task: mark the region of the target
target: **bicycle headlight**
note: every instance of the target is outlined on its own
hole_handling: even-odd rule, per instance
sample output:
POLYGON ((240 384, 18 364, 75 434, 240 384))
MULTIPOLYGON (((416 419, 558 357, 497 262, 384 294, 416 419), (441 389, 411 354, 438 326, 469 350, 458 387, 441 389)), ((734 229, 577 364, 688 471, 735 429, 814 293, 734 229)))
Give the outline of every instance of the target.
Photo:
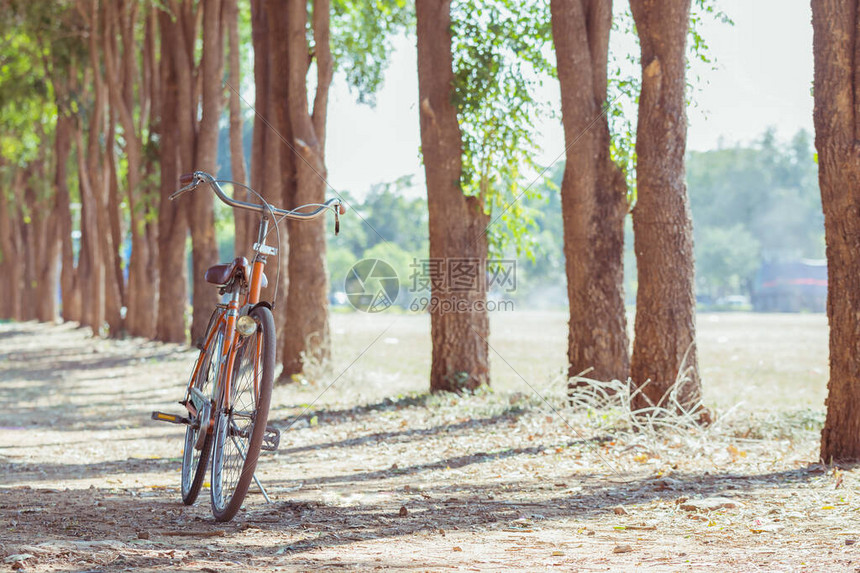
POLYGON ((243 315, 238 318, 237 323, 237 329, 240 335, 247 337, 253 334, 257 331, 257 323, 254 318, 248 315, 243 315))

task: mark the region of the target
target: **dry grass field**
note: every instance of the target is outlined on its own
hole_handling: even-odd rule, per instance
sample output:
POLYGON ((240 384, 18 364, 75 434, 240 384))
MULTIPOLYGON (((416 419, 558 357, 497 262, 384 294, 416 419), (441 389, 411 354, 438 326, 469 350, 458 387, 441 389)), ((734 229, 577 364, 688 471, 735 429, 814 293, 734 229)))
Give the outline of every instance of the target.
MULTIPOLYGON (((826 394, 828 333, 826 316, 822 314, 709 313, 699 315, 697 324, 700 362, 706 403, 723 410, 736 406, 746 409, 822 409, 826 394)), ((352 387, 367 399, 412 391, 424 391, 430 362, 429 316, 348 313, 332 315, 335 349, 333 372, 345 372, 336 385, 341 389, 352 387), (349 368, 350 363, 360 354, 358 361, 349 368)), ((560 395, 566 386, 562 377, 566 364, 567 316, 562 312, 498 312, 491 316, 491 371, 493 388, 501 392, 530 392, 529 384, 543 394, 560 395)))

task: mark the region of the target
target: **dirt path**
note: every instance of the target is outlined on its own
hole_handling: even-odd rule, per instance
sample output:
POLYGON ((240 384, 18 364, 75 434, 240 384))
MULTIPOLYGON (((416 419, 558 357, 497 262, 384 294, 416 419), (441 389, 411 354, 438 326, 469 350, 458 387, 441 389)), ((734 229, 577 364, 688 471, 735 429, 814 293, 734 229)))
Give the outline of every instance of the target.
MULTIPOLYGON (((283 428, 302 411, 306 415, 284 434, 279 451, 262 459, 258 472, 275 502, 270 505, 253 492, 234 522, 219 525, 212 520, 205 490, 195 507, 182 506, 178 491, 181 428, 149 421, 151 409, 173 410, 195 353, 185 348, 142 341, 100 341, 73 327, 6 323, 0 331, 0 571, 266 571, 370 569, 415 570, 604 570, 860 571, 858 472, 816 465, 815 428, 767 432, 758 421, 694 450, 681 442, 646 443, 596 431, 584 413, 563 411, 557 416, 543 400, 524 391, 487 393, 469 397, 433 396, 404 392, 421 367, 401 364, 383 371, 357 362, 350 382, 340 392, 326 391, 332 375, 275 389, 273 420, 283 428)), ((556 407, 563 405, 560 388, 544 384, 535 387, 556 407)), ((418 323, 406 321, 385 336, 407 338, 418 323)))

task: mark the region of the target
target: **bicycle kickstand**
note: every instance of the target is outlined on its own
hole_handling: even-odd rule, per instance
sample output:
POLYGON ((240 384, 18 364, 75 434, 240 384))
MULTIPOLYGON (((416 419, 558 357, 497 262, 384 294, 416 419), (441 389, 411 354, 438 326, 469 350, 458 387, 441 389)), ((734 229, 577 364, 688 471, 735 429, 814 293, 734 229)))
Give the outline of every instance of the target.
POLYGON ((260 489, 267 503, 271 504, 272 503, 273 503, 269 497, 265 489, 259 479, 257 478, 256 473, 254 473, 253 478, 256 484, 260 489))
MULTIPOLYGON (((264 487, 256 475, 256 471, 252 476, 254 481, 261 491, 267 503, 273 503, 267 493, 264 487)), ((241 456, 244 462, 246 459, 246 455, 242 448, 236 440, 231 436, 237 449, 241 456)))

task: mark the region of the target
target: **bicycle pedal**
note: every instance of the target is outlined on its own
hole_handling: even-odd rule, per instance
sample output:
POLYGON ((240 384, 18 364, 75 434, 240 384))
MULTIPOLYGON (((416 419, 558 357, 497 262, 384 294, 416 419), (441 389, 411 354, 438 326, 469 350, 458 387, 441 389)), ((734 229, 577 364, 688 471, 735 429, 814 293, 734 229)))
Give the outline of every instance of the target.
POLYGON ((280 438, 280 430, 272 426, 267 426, 263 437, 263 441, 261 447, 262 450, 271 451, 276 451, 279 446, 280 438))
POLYGON ((190 425, 190 420, 184 417, 177 415, 153 411, 151 415, 152 420, 161 421, 178 424, 190 425))

